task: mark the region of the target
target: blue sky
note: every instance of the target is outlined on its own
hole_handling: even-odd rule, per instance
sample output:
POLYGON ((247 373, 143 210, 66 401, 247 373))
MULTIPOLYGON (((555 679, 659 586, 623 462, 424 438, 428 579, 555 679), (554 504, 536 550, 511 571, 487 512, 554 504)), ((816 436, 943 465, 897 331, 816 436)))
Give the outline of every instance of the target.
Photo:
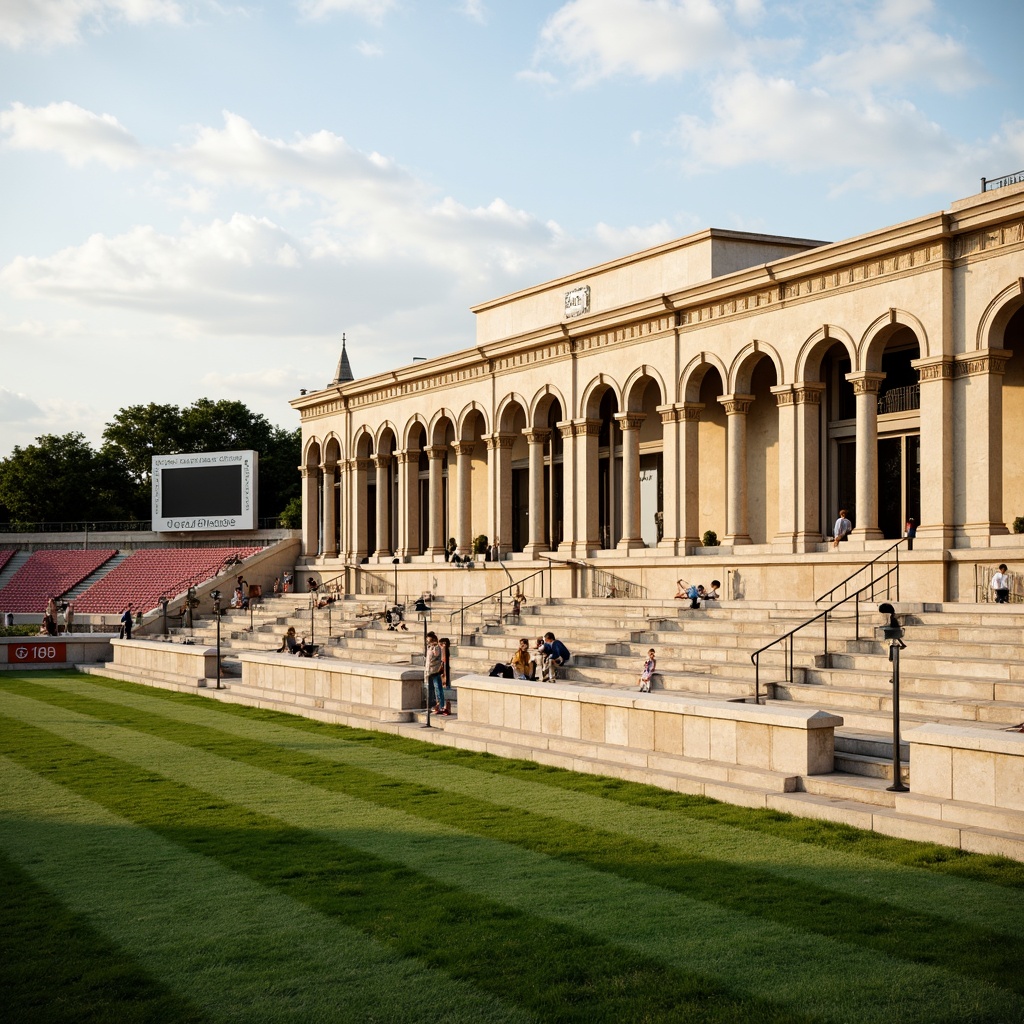
POLYGON ((1024 5, 1017 0, 849 0, 517 0, 299 0, 274 4, 204 0, 0 0, 0 456, 40 434, 80 430, 95 443, 115 410, 128 404, 238 398, 282 425, 296 424, 287 399, 331 380, 344 330, 357 377, 473 344, 472 304, 709 226, 834 240, 928 213, 978 190, 980 179, 1024 169, 1024 5))

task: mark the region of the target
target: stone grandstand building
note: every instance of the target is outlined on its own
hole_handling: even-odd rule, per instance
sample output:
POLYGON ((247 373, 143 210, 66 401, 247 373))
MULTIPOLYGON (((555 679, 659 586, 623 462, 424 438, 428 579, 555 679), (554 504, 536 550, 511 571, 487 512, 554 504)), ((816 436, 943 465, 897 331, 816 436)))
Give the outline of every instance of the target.
POLYGON ((795 567, 831 558, 866 560, 898 539, 911 516, 919 524, 908 598, 973 601, 973 563, 1009 559, 1020 550, 1011 523, 1024 511, 1024 185, 1010 183, 953 203, 950 209, 836 243, 711 229, 476 305, 476 340, 460 352, 354 380, 344 353, 332 385, 293 400, 303 431, 303 551, 308 564, 440 561, 451 537, 465 556, 480 535, 497 542, 503 558, 592 558, 627 576, 664 566, 666 578, 684 561, 714 555, 722 564, 754 566, 746 596, 766 596, 783 578, 793 597, 813 598, 818 581, 795 567), (839 508, 847 509, 856 529, 840 557, 823 543, 839 508), (717 548, 701 547, 706 530, 719 536, 717 548))

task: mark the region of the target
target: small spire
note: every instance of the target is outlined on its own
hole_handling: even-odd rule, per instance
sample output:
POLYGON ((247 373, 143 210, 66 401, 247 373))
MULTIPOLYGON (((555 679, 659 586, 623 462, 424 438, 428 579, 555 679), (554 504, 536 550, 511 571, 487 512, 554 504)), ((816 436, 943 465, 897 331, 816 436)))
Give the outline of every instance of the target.
POLYGON ((338 384, 348 382, 354 380, 354 376, 351 368, 346 349, 346 337, 343 332, 343 340, 342 349, 340 357, 332 384, 338 384))

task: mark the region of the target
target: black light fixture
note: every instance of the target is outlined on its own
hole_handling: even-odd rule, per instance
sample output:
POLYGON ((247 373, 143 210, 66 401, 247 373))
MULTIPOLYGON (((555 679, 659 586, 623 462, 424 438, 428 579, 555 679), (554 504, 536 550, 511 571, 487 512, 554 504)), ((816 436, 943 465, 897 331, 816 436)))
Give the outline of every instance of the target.
POLYGON ((221 690, 221 612, 220 608, 221 592, 218 590, 212 590, 210 595, 214 603, 214 607, 216 622, 216 688, 221 690))
MULTIPOLYGON (((421 596, 417 600, 414 606, 415 613, 421 618, 423 625, 423 646, 424 656, 426 655, 427 637, 427 626, 430 610, 429 606, 421 596)), ((426 702, 426 724, 421 728, 432 728, 431 721, 431 695, 428 687, 426 702)), ((425 686, 429 687, 425 670, 424 670, 424 682, 425 686)))
POLYGON ((909 788, 902 782, 902 772, 900 742, 900 652, 907 646, 902 639, 905 631, 896 616, 894 606, 888 602, 878 606, 879 613, 888 616, 888 622, 882 627, 883 637, 889 644, 889 660, 893 666, 892 684, 893 688, 892 706, 893 736, 892 742, 893 756, 893 785, 887 787, 888 791, 899 792, 907 792, 909 788))

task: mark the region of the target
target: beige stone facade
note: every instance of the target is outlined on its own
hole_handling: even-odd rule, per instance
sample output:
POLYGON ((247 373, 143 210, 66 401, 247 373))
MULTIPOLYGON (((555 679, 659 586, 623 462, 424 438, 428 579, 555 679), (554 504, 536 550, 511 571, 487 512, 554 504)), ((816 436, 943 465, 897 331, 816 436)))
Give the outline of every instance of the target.
POLYGON ((820 551, 839 508, 847 508, 855 527, 850 550, 880 550, 901 536, 908 516, 919 523, 916 550, 935 554, 1007 544, 1011 523, 1024 509, 1024 215, 1024 186, 1015 185, 955 202, 950 209, 834 244, 712 229, 476 306, 476 344, 446 356, 306 394, 291 403, 301 413, 303 438, 304 555, 321 563, 440 561, 450 537, 466 555, 481 534, 507 557, 678 559, 698 549, 705 531, 714 531, 731 562, 820 551))

